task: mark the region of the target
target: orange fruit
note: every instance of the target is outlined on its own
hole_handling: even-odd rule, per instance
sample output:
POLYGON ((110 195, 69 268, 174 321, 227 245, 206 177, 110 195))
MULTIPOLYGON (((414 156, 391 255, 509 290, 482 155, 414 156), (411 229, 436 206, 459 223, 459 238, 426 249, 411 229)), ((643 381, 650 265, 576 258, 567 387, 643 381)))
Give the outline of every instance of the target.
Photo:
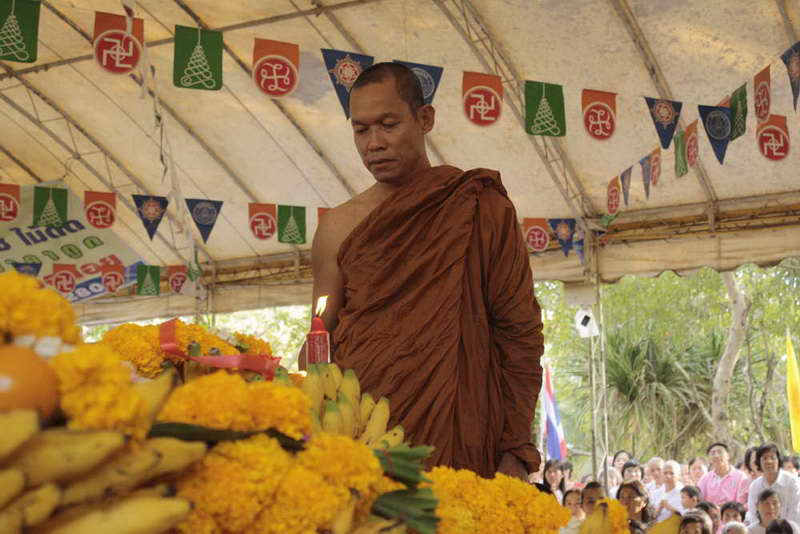
POLYGON ((46 361, 30 349, 8 344, 0 345, 0 412, 16 409, 37 409, 44 420, 50 418, 58 405, 58 379, 56 373, 46 361))

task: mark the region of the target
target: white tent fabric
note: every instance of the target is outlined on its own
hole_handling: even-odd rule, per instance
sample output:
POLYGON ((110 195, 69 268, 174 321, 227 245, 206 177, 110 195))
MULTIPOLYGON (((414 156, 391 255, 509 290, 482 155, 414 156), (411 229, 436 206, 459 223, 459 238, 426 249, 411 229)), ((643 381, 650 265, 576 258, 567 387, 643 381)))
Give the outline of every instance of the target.
MULTIPOLYGON (((200 299, 176 296, 107 298, 77 306, 84 321, 91 322, 184 314, 198 310, 228 311, 270 305, 310 301, 309 245, 293 246, 253 238, 248 227, 248 202, 309 206, 309 238, 317 225, 316 207, 337 206, 372 184, 352 145, 352 136, 322 61, 320 47, 372 54, 378 61, 400 59, 445 67, 436 96, 437 122, 428 146, 433 163, 499 169, 520 217, 577 217, 592 230, 605 210, 607 182, 634 164, 630 202, 605 236, 588 236, 586 265, 573 252, 566 258, 556 246, 530 258, 536 278, 570 282, 611 281, 628 274, 652 275, 668 269, 684 272, 706 266, 725 270, 750 262, 766 265, 800 254, 800 152, 796 148, 781 162, 768 161, 757 150, 752 100, 752 76, 769 64, 772 68, 772 113, 787 114, 792 142, 800 142, 800 130, 781 53, 799 39, 800 5, 786 0, 708 2, 703 0, 232 0, 138 0, 135 14, 144 19, 148 56, 156 70, 157 88, 183 196, 225 201, 221 216, 206 245, 193 227, 208 290, 200 299), (747 134, 730 145, 725 165, 718 164, 700 125, 700 163, 683 178, 674 177, 672 148, 663 152, 662 179, 646 199, 637 160, 659 145, 643 96, 668 97, 684 102, 683 126, 698 117, 697 104, 714 104, 746 82, 750 101, 747 134), (178 89, 171 84, 174 24, 224 30, 224 89, 215 92, 178 89), (299 43, 301 83, 292 97, 270 100, 255 86, 249 73, 254 37, 299 43), (568 134, 560 140, 534 138, 525 134, 515 113, 523 79, 564 84, 568 134), (482 129, 469 123, 462 110, 462 71, 497 72, 505 79, 505 109, 497 124, 482 129), (617 133, 607 141, 592 140, 583 129, 579 94, 585 88, 617 92, 617 133)), ((129 198, 131 193, 167 194, 170 185, 163 179, 151 100, 131 76, 113 76, 101 70, 90 55, 95 10, 123 14, 118 0, 42 0, 38 60, 35 64, 2 62, 0 76, 0 179, 22 185, 62 178, 74 192, 114 190, 129 198)), ((149 240, 134 210, 120 204, 116 230, 147 263, 162 265, 186 263, 192 246, 180 238, 174 204, 156 239, 149 240)))

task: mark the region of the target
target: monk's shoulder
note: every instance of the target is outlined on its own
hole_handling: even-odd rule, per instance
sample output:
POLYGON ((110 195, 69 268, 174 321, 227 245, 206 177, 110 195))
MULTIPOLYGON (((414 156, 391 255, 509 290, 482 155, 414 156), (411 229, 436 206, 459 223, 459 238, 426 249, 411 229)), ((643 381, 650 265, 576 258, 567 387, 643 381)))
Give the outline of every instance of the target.
POLYGON ((319 240, 334 245, 336 249, 365 217, 375 208, 367 191, 366 191, 331 209, 320 219, 315 241, 319 240))

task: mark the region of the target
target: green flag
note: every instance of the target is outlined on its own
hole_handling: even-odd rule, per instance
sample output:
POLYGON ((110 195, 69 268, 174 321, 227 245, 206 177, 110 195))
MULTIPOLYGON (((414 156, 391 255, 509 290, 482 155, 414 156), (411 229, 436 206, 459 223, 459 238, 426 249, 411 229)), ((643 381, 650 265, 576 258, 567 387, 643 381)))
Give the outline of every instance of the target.
POLYGON ((136 295, 156 296, 160 295, 160 266, 150 266, 142 264, 137 264, 137 282, 136 295))
POLYGON ((732 93, 730 106, 731 108, 731 115, 733 123, 729 141, 732 141, 746 133, 747 107, 747 84, 744 84, 732 93))
POLYGON ((0 60, 30 63, 37 61, 39 15, 41 2, 29 0, 6 0, 0 3, 0 60))
POLYGON ((559 137, 566 136, 566 125, 563 89, 561 85, 539 82, 525 81, 525 129, 528 134, 559 137))
POLYGON ((685 135, 685 131, 682 131, 675 135, 674 140, 675 164, 675 173, 676 177, 680 177, 685 176, 688 172, 687 151, 685 135))
POLYGON ((62 227, 67 221, 67 190, 62 188, 40 187, 34 187, 34 199, 33 226, 62 227))
POLYGON ((222 69, 223 38, 221 32, 190 27, 175 25, 175 37, 173 71, 174 85, 182 88, 208 90, 220 90, 223 84, 222 69))
POLYGON ((189 261, 187 271, 187 275, 190 280, 194 282, 202 276, 203 272, 199 262, 197 249, 195 250, 194 259, 189 261))
POLYGON ((295 244, 306 244, 306 207, 278 205, 278 241, 282 243, 295 244))

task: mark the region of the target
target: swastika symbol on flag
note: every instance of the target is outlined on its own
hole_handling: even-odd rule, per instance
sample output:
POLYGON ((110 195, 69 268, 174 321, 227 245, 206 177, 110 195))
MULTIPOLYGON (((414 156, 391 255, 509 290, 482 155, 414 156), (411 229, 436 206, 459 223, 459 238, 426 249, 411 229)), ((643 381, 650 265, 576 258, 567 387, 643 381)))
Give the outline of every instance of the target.
POLYGON ((251 231, 256 238, 264 240, 271 238, 277 230, 277 224, 274 218, 268 213, 262 213, 264 212, 255 214, 251 217, 250 222, 251 231))
POLYGON ((788 155, 789 147, 789 142, 788 138, 784 132, 777 128, 769 126, 761 130, 758 141, 760 149, 763 155, 769 159, 776 161, 784 159, 788 155))
POLYGON ((69 272, 65 271, 61 271, 54 275, 53 280, 53 284, 56 289, 62 293, 69 293, 73 291, 75 287, 75 278, 73 274, 69 272))
POLYGON ((594 139, 603 140, 610 138, 613 134, 615 129, 615 117, 611 109, 606 105, 599 102, 595 102, 587 107, 584 112, 584 124, 587 131, 594 139))
POLYGON ((499 118, 502 106, 500 97, 495 91, 488 87, 482 86, 475 86, 465 93, 464 100, 464 106, 465 112, 470 121, 477 125, 482 126, 493 124, 499 118))
POLYGON ((539 226, 534 226, 529 228, 526 235, 526 241, 528 245, 532 250, 537 252, 545 250, 549 244, 549 233, 539 226))
POLYGON ((763 122, 768 119, 770 112, 771 98, 769 84, 762 82, 756 89, 754 101, 756 115, 759 122, 763 122))
POLYGON ((286 96, 294 90, 298 82, 298 74, 295 65, 282 56, 270 55, 262 58, 258 61, 253 70, 253 76, 254 80, 260 89, 269 96, 276 97, 286 96))
POLYGON ((102 281, 103 285, 108 292, 113 293, 122 286, 124 282, 124 278, 122 274, 116 271, 110 271, 102 274, 102 281))
POLYGON ((0 221, 7 222, 13 221, 18 217, 19 207, 16 199, 9 195, 2 194, 0 197, 0 221))
POLYGON ((138 64, 142 54, 141 45, 137 39, 130 34, 122 30, 108 30, 97 37, 94 44, 94 52, 95 58, 103 69, 109 72, 117 74, 123 74, 131 72, 138 64))
POLYGON ((115 215, 113 209, 108 204, 101 202, 94 202, 86 207, 85 214, 88 221, 91 225, 97 228, 108 228, 112 226, 115 219, 115 215))
POLYGON ((614 186, 609 189, 608 193, 607 202, 607 210, 610 215, 614 215, 619 211, 620 205, 620 189, 616 186, 614 186))
POLYGON ((653 186, 657 185, 661 174, 661 161, 660 157, 654 156, 651 159, 651 183, 653 186))
POLYGON ((180 293, 183 286, 187 279, 187 274, 183 272, 174 272, 169 278, 169 285, 172 292, 176 293, 180 293))
POLYGON ((689 167, 694 166, 697 161, 699 153, 698 138, 696 134, 692 134, 687 141, 687 163, 689 167))

